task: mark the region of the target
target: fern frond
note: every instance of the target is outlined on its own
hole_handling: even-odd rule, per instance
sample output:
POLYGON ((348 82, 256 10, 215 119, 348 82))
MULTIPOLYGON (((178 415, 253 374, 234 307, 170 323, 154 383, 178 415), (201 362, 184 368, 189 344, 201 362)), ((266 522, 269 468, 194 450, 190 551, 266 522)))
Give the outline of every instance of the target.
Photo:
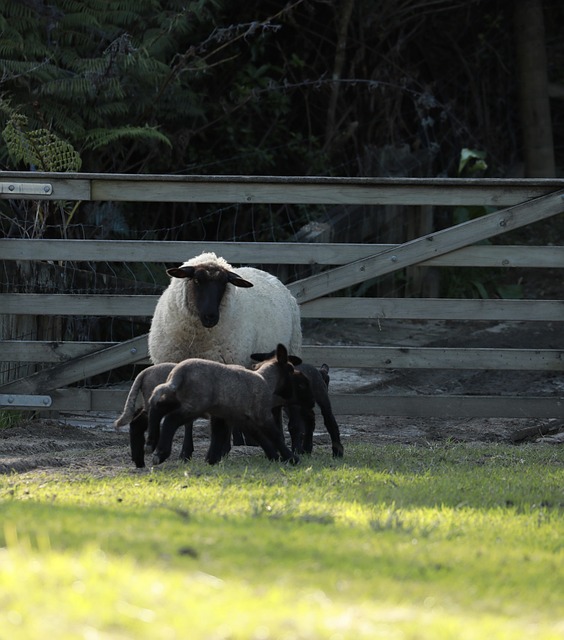
POLYGON ((44 171, 78 171, 81 166, 81 159, 79 155, 71 145, 46 129, 37 129, 26 132, 27 118, 21 114, 14 113, 8 122, 2 133, 10 155, 17 162, 22 162, 28 165, 32 165, 44 171))
POLYGON ((110 129, 96 129, 92 130, 87 134, 84 146, 84 149, 92 150, 96 150, 127 138, 138 139, 146 141, 161 142, 172 148, 172 145, 168 137, 163 134, 156 129, 148 126, 142 127, 125 126, 125 127, 110 129))

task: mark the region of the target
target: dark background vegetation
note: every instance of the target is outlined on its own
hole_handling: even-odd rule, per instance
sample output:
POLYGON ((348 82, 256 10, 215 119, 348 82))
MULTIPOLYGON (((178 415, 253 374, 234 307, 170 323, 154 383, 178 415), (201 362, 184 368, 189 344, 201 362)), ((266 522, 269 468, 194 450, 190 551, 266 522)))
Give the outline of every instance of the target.
MULTIPOLYGON (((0 132, 0 170, 32 170, 128 173, 452 177, 506 177, 562 175, 564 164, 564 4, 559 0, 251 0, 244 2, 229 0, 0 0, 0 132), (526 95, 550 110, 535 123, 524 117, 522 87, 528 87, 518 52, 525 50, 525 61, 535 65, 533 76, 547 81, 526 95), (543 143, 554 158, 532 173, 526 162, 525 131, 537 131, 539 126, 550 133, 543 143), (544 29, 528 30, 530 10, 544 17, 544 29), (463 149, 470 150, 467 163, 460 163, 463 149)), ((190 204, 136 205, 44 203, 39 207, 23 200, 0 202, 0 230, 6 236, 61 237, 140 237, 160 239, 281 240, 292 236, 306 223, 316 219, 316 210, 290 206, 238 209, 235 216, 217 216, 217 207, 190 204)), ((379 227, 368 240, 389 242, 401 239, 379 227)), ((454 223, 459 212, 436 212, 437 226, 454 223)))

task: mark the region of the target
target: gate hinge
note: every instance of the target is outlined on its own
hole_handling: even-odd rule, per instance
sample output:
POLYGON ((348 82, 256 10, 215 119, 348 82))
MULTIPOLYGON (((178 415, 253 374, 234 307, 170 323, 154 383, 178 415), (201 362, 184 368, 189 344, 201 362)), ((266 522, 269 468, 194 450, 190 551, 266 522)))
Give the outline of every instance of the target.
POLYGON ((13 394, 0 394, 0 406, 11 408, 27 408, 31 407, 36 408, 45 408, 51 406, 52 402, 51 396, 43 395, 13 394))
POLYGON ((47 183, 31 183, 9 182, 0 182, 0 194, 4 194, 16 196, 51 195, 53 190, 52 185, 47 183))

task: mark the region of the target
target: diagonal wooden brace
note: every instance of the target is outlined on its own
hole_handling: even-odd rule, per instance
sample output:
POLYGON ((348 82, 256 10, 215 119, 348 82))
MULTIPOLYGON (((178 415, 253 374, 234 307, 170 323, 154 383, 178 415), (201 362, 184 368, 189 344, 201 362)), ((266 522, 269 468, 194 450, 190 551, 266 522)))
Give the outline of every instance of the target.
POLYGON ((30 376, 13 381, 0 386, 0 393, 4 394, 9 392, 30 394, 47 392, 113 369, 117 367, 137 362, 148 357, 147 335, 142 335, 131 340, 108 347, 86 355, 71 359, 35 373, 30 376))
POLYGON ((297 300, 301 304, 347 287, 436 257, 475 243, 507 232, 564 212, 564 189, 448 228, 387 249, 375 255, 311 276, 288 285, 288 287, 297 300))

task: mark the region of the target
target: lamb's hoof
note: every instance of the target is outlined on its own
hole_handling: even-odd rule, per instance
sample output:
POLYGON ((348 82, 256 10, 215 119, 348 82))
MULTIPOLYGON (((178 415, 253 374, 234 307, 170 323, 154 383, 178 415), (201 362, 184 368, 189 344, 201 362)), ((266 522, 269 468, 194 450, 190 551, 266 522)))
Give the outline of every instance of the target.
POLYGON ((156 465, 155 466, 160 464, 166 460, 168 456, 161 452, 156 452, 156 450, 153 454, 152 459, 153 465, 156 465))
POLYGON ((336 458, 342 458, 344 455, 344 450, 343 445, 339 443, 338 445, 334 445, 332 448, 333 457, 336 458))
POLYGON ((298 456, 294 454, 287 460, 290 464, 295 465, 299 464, 300 460, 298 456))

